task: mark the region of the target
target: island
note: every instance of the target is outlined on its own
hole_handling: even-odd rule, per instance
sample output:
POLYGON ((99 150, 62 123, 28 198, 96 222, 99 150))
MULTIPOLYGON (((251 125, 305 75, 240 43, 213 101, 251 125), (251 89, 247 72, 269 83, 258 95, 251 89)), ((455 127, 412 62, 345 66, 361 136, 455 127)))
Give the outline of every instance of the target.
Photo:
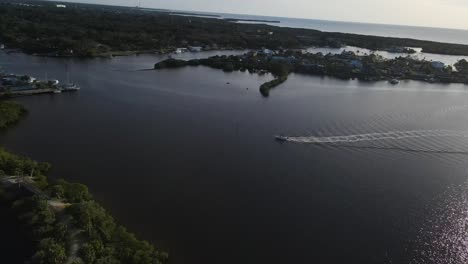
POLYGON ((387 80, 393 84, 398 84, 399 80, 415 80, 433 83, 463 83, 468 84, 468 62, 463 59, 457 62, 453 67, 437 61, 430 61, 417 59, 410 56, 387 59, 375 54, 365 55, 359 55, 351 51, 344 51, 340 54, 333 54, 311 53, 301 50, 264 50, 254 51, 238 56, 214 56, 206 59, 180 60, 170 58, 155 64, 154 69, 176 68, 188 66, 207 66, 228 72, 235 71, 248 71, 252 73, 270 73, 274 76, 274 80, 260 85, 260 92, 267 97, 271 89, 281 84, 287 80, 289 73, 296 73, 326 76, 331 76, 342 79, 357 79, 363 81, 376 81, 387 80))
POLYGON ((435 42, 403 38, 383 37, 344 33, 324 32, 318 30, 280 27, 258 23, 237 23, 238 19, 234 20, 185 15, 175 15, 166 11, 135 8, 82 4, 68 4, 66 8, 57 8, 56 3, 47 1, 21 1, 0 0, 0 46, 8 50, 18 49, 29 54, 48 56, 97 57, 110 57, 118 55, 128 55, 142 53, 170 53, 179 48, 200 47, 204 50, 223 49, 259 49, 263 47, 275 50, 314 47, 335 47, 352 46, 374 50, 404 50, 408 47, 421 48, 423 52, 456 55, 468 55, 468 45, 435 42))

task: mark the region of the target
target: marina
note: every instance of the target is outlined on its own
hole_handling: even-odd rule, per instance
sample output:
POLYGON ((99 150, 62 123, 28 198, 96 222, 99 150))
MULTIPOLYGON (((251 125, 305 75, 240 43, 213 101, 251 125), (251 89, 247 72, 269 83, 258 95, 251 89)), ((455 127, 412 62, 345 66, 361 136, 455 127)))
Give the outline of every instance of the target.
POLYGON ((5 97, 23 96, 45 94, 58 94, 64 92, 74 92, 80 90, 80 86, 74 83, 69 82, 65 84, 60 84, 59 80, 48 80, 48 79, 41 81, 31 76, 26 75, 8 74, 0 74, 0 96, 5 97))

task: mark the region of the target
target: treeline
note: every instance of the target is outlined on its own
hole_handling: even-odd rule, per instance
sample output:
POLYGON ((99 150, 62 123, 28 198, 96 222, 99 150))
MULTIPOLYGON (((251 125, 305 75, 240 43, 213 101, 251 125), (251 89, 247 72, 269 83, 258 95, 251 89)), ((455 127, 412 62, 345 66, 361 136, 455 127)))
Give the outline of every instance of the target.
POLYGON ((390 49, 394 47, 421 47, 426 52, 459 55, 468 55, 468 45, 461 45, 409 39, 391 38, 353 34, 323 32, 316 30, 288 28, 257 24, 245 24, 233 23, 222 19, 171 15, 167 12, 143 10, 128 8, 67 3, 67 8, 57 8, 49 2, 33 1, 37 6, 23 6, 8 3, 4 0, 0 4, 0 41, 12 48, 21 48, 24 52, 68 56, 101 56, 117 52, 140 51, 153 51, 168 52, 176 47, 201 46, 208 48, 250 48, 255 49, 263 47, 272 49, 289 48, 300 48, 312 46, 327 46, 338 47, 348 45, 371 49, 390 49))

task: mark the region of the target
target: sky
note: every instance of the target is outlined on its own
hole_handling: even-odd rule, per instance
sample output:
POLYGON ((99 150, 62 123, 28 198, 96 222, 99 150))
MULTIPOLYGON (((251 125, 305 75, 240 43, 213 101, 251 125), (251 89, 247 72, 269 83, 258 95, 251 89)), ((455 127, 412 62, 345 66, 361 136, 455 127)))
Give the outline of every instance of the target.
MULTIPOLYGON (((449 28, 468 29, 468 21, 466 17, 468 13, 468 0, 232 0, 140 0, 142 7, 182 10, 261 15, 270 16, 291 17, 343 21, 422 26, 449 28)), ((136 6, 139 0, 64 0, 66 1, 117 5, 136 6)))

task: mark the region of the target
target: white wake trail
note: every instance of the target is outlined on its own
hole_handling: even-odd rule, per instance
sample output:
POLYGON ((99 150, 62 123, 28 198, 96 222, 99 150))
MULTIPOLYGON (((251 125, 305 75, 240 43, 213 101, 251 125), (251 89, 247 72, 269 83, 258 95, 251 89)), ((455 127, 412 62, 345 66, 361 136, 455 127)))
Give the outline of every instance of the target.
POLYGON ((461 131, 447 130, 442 129, 438 130, 419 130, 401 131, 397 131, 378 133, 374 133, 362 134, 339 136, 317 137, 313 136, 307 137, 296 137, 282 136, 276 137, 284 141, 294 143, 319 144, 334 143, 349 143, 370 141, 391 140, 399 140, 409 138, 437 137, 468 137, 468 131, 461 131))

